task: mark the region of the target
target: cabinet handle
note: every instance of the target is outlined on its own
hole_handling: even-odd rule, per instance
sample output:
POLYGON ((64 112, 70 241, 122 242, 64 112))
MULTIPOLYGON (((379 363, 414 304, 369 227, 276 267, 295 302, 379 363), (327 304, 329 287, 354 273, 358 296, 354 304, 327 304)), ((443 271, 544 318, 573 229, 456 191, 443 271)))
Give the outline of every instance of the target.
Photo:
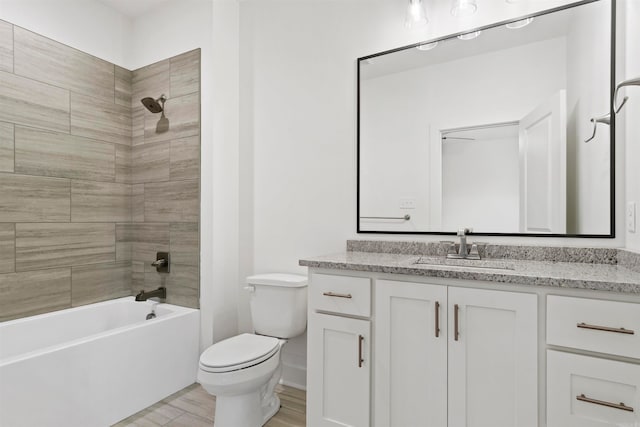
POLYGON ((634 408, 626 405, 622 402, 618 404, 599 400, 587 397, 583 394, 576 396, 577 400, 598 405, 600 405, 616 409, 632 412, 634 412, 634 408))
POLYGON ((458 342, 459 334, 459 305, 455 303, 454 308, 454 340, 458 342))
POLYGON ((324 292, 323 295, 325 296, 334 297, 351 299, 353 295, 349 294, 343 294, 331 292, 324 292))
POLYGON ((617 333, 627 334, 631 335, 635 334, 634 330, 627 329, 623 328, 614 328, 602 326, 586 324, 587 323, 582 322, 577 324, 578 329, 579 328, 588 329, 602 331, 617 333))
POLYGON ((364 336, 360 335, 358 335, 358 367, 361 368, 364 361, 363 356, 363 347, 362 345, 364 340, 364 336))
POLYGON ((440 304, 437 300, 435 303, 435 337, 439 337, 440 329, 439 321, 440 315, 439 310, 440 312, 440 304))

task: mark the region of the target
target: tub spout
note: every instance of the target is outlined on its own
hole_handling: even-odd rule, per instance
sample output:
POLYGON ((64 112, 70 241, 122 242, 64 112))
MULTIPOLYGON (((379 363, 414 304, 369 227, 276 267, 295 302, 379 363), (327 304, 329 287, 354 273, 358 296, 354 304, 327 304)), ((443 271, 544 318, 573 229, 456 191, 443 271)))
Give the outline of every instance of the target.
POLYGON ((164 299, 166 299, 166 288, 164 287, 159 287, 158 289, 148 292, 143 291, 145 290, 141 290, 135 297, 135 301, 145 301, 150 298, 156 297, 164 299))

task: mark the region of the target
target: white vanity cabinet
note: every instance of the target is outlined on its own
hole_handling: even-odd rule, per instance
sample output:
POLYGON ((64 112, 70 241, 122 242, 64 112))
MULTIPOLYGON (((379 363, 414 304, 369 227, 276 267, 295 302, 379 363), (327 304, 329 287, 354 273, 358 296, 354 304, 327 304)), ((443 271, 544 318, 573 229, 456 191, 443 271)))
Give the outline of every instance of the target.
POLYGON ((312 284, 309 289, 308 346, 308 365, 315 368, 307 370, 307 426, 312 427, 344 426, 365 427, 370 426, 371 354, 371 323, 368 319, 370 312, 371 279, 367 278, 319 274, 313 274, 311 280, 312 284))
POLYGON ((537 294, 390 280, 380 278, 320 273, 312 271, 310 275, 309 300, 307 391, 307 427, 336 426, 420 427, 474 426, 485 427, 534 427, 538 425, 538 373, 537 294))
POLYGON ((375 286, 375 307, 372 316, 375 324, 374 341, 375 374, 374 379, 375 425, 381 427, 460 426, 537 427, 538 402, 537 395, 537 295, 531 294, 384 280, 377 280, 375 286))
POLYGON ((547 350, 547 427, 591 427, 640 426, 640 365, 632 361, 640 358, 640 304, 632 303, 550 295, 547 298, 547 343, 561 348, 547 350), (598 353, 593 355, 576 354, 565 349, 575 349, 598 353), (630 362, 614 360, 623 357, 634 359, 630 362))

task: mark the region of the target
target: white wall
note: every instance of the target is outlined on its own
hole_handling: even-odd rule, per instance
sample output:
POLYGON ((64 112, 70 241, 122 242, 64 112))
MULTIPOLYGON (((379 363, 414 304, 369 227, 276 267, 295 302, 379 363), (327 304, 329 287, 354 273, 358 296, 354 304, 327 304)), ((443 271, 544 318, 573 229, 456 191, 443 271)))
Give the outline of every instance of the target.
POLYGON ((105 60, 127 68, 127 53, 131 34, 131 20, 118 12, 95 0, 0 0, 0 18, 17 25, 105 60))
POLYGON ((567 103, 568 127, 567 150, 568 175, 567 180, 568 218, 567 233, 603 234, 609 232, 609 206, 602 200, 608 200, 610 193, 610 164, 609 127, 600 124, 595 139, 588 143, 583 141, 592 135, 592 124, 589 119, 609 112, 610 68, 609 62, 603 62, 600 58, 607 58, 610 50, 610 33, 608 29, 599 24, 601 16, 607 16, 609 4, 602 2, 596 2, 582 8, 578 20, 572 22, 567 37, 567 63, 568 71, 567 103))
MULTIPOLYGON (((620 96, 621 100, 624 94, 628 95, 630 99, 619 116, 618 137, 622 136, 626 142, 626 201, 635 202, 637 211, 636 215, 640 215, 640 119, 640 87, 630 87, 621 91, 620 96)), ((640 24, 640 3, 636 0, 624 0, 619 6, 626 11, 626 27, 625 42, 626 62, 622 68, 618 81, 630 78, 635 78, 640 76, 640 24)), ((636 233, 626 233, 626 247, 640 253, 640 222, 636 221, 636 233)))

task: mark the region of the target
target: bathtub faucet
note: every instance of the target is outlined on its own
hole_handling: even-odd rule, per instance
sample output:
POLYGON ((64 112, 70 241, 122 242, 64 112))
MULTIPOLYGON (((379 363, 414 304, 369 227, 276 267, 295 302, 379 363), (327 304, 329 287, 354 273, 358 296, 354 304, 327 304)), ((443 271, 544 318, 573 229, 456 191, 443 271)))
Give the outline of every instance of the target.
POLYGON ((156 297, 164 299, 166 299, 166 295, 167 295, 165 287, 159 287, 158 289, 148 292, 143 291, 145 290, 141 290, 135 297, 135 301, 145 301, 150 298, 156 297))

